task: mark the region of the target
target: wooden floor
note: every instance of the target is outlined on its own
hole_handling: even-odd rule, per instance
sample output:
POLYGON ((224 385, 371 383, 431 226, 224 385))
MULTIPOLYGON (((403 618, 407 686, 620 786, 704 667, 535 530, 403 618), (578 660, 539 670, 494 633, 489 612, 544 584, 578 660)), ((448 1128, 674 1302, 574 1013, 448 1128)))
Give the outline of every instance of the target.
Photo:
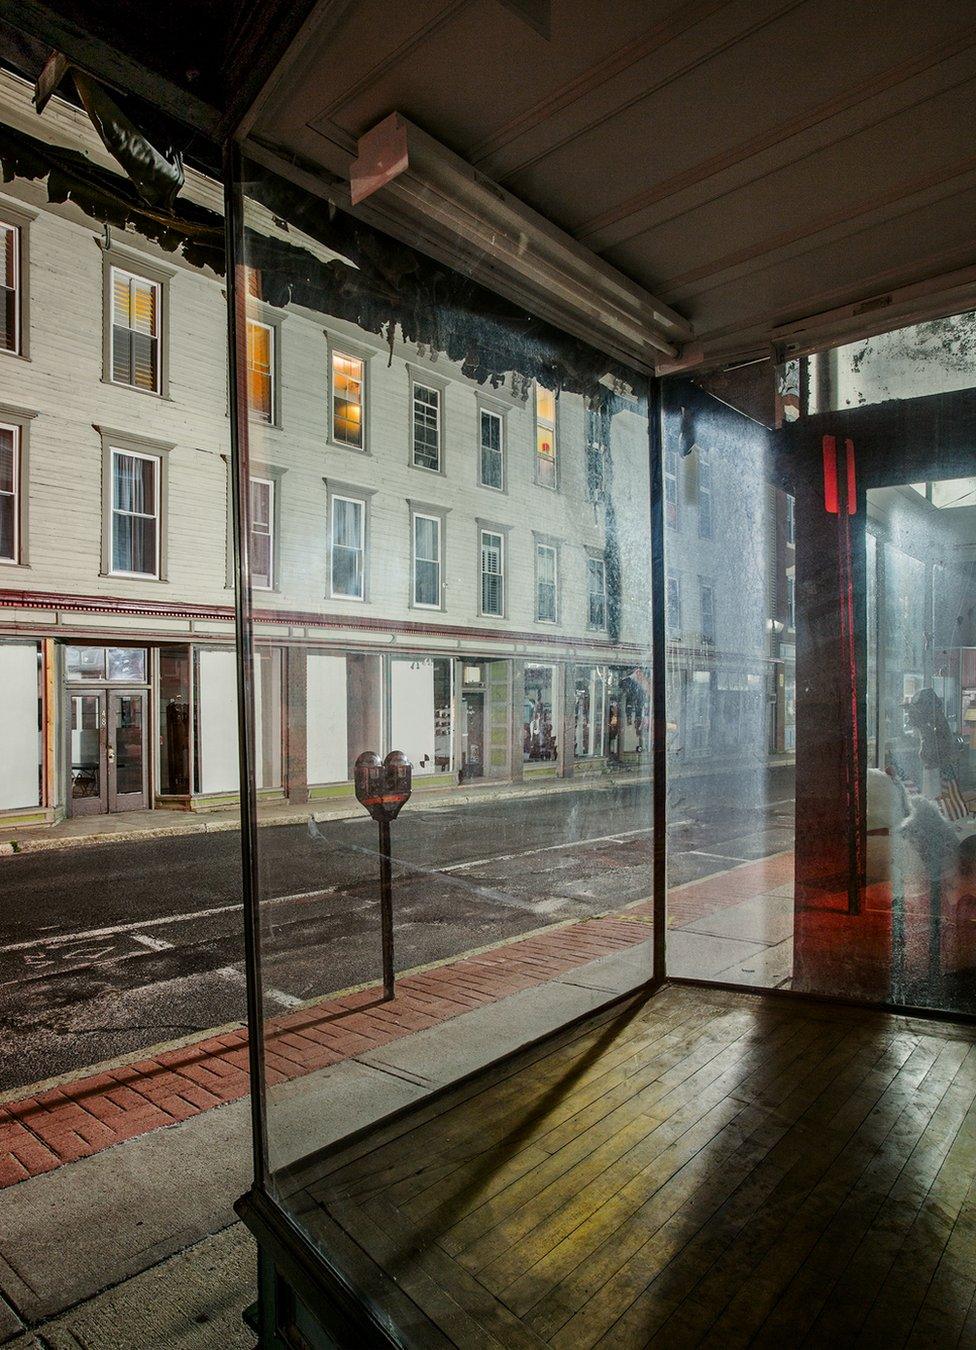
POLYGON ((673 987, 623 1004, 459 1088, 373 1135, 326 1155, 292 1178, 294 1209, 355 1285, 390 1315, 409 1345, 490 1347, 691 1345, 932 1346, 976 1345, 976 1039, 974 1029, 716 991, 673 987))

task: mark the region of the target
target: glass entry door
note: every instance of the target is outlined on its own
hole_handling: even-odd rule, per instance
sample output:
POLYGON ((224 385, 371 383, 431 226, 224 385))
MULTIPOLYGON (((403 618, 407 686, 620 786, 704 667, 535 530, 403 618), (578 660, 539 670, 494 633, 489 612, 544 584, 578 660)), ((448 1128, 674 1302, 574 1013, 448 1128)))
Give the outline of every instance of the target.
POLYGON ((147 746, 146 735, 147 694, 144 690, 69 691, 71 710, 69 764, 70 812, 77 815, 144 809, 148 806, 147 746))

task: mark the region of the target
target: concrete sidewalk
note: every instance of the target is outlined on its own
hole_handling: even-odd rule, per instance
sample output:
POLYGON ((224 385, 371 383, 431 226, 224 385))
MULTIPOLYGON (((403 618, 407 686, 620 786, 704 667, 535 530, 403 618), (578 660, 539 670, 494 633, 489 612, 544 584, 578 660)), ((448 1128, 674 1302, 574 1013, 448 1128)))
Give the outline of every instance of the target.
MULTIPOLYGON (((236 805, 203 812, 156 810, 125 812, 102 816, 72 817, 50 826, 20 826, 6 833, 0 818, 0 856, 173 836, 224 832, 240 829, 240 808, 236 805)), ((480 784, 426 789, 416 784, 412 801, 414 809, 431 810, 579 792, 610 791, 621 786, 651 781, 647 773, 617 768, 575 778, 547 778, 518 783, 480 784)), ((299 805, 283 801, 259 803, 258 822, 261 827, 303 824, 311 818, 320 823, 367 816, 353 795, 315 800, 299 805)))

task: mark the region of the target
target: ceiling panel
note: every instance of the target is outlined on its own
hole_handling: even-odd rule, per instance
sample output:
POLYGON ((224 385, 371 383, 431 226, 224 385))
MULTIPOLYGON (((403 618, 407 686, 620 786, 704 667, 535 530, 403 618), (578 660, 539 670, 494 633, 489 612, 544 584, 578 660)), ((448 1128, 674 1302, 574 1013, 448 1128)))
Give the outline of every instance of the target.
POLYGON ((262 143, 311 160, 334 173, 346 175, 358 137, 394 110, 400 112, 693 321, 700 342, 741 330, 744 342, 820 307, 859 302, 881 289, 976 264, 970 219, 976 123, 976 31, 950 0, 853 5, 847 0, 606 0, 599 8, 579 0, 552 0, 552 37, 547 41, 502 0, 421 0, 410 6, 369 0, 343 5, 322 0, 311 25, 267 92, 250 133, 262 143))

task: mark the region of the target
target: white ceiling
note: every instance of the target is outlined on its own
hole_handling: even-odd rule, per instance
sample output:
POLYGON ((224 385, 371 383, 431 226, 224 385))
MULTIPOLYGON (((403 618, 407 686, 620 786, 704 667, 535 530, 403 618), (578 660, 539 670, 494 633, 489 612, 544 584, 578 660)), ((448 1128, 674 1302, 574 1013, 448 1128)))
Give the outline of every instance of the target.
POLYGON ((346 178, 358 137, 394 110, 400 112, 690 320, 695 330, 694 350, 731 355, 758 350, 810 316, 843 307, 848 332, 905 322, 898 290, 911 287, 909 317, 976 303, 976 8, 956 1, 737 0, 553 0, 548 40, 502 0, 362 0, 346 6, 322 0, 255 108, 250 136, 346 178))

